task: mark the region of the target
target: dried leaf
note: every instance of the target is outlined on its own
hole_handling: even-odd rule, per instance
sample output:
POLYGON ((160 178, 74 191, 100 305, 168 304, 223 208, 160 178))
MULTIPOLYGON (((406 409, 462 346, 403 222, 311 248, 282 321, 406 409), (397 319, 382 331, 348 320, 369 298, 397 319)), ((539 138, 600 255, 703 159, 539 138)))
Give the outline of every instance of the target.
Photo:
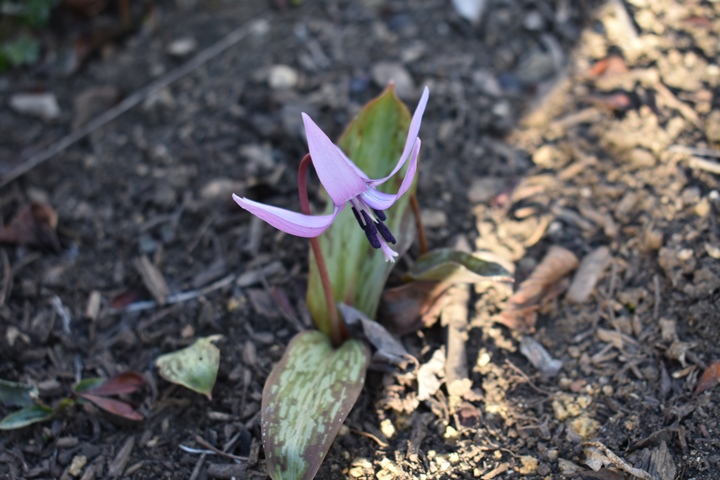
POLYGON ((134 265, 140 274, 145 286, 159 305, 163 305, 166 303, 169 293, 169 289, 163 275, 157 267, 149 260, 147 256, 142 256, 134 260, 134 265))
POLYGON ((512 276, 505 268, 497 263, 485 260, 477 254, 470 254, 462 251, 450 249, 440 249, 431 251, 420 257, 410 270, 404 276, 407 284, 387 290, 383 293, 380 317, 385 325, 394 333, 405 334, 430 325, 435 322, 444 303, 438 301, 450 286, 461 284, 475 284, 486 281, 512 281, 512 276))
MULTIPOLYGON (((145 380, 140 374, 133 372, 126 372, 117 375, 98 384, 94 384, 88 383, 84 385, 82 381, 74 390, 78 393, 89 394, 99 396, 106 396, 132 393, 138 390, 145 384, 145 380)), ((88 382, 92 381, 96 381, 96 379, 89 379, 88 382)))
POLYGON ((598 442, 587 442, 583 444, 586 459, 585 463, 596 472, 604 466, 614 467, 619 469, 642 480, 653 480, 652 476, 645 470, 633 467, 624 460, 618 456, 602 443, 598 442))
POLYGON ((633 102, 628 94, 621 92, 616 93, 601 95, 591 95, 587 97, 587 100, 594 105, 598 107, 606 108, 612 111, 622 112, 629 109, 633 106, 633 102))
POLYGON ((520 351, 530 362, 535 367, 545 376, 549 377, 553 377, 557 375, 562 367, 563 363, 562 360, 554 359, 540 343, 527 336, 523 336, 521 340, 520 351))
POLYGON ((212 390, 216 380, 220 359, 220 351, 212 342, 222 339, 222 335, 213 336, 200 338, 191 345, 178 351, 160 356, 155 363, 161 376, 166 380, 207 396, 211 401, 212 397, 212 390))
POLYGON ((696 388, 693 394, 696 396, 703 392, 720 384, 720 361, 714 359, 706 369, 700 378, 696 388))
POLYGON ((430 326, 436 321, 439 315, 439 308, 435 308, 441 295, 447 288, 436 282, 413 282, 384 291, 382 297, 382 302, 380 306, 380 317, 389 330, 397 334, 402 335, 430 326))
POLYGON ((575 302, 580 303, 584 302, 590 295, 594 289, 600 277, 610 262, 611 256, 608 247, 603 246, 598 248, 583 258, 578 269, 575 274, 567 294, 567 298, 575 302))
POLYGON ((417 359, 408 353, 404 346, 396 339, 379 323, 365 316, 362 312, 347 305, 340 303, 338 308, 353 338, 365 340, 375 348, 370 369, 391 373, 398 371, 405 373, 410 368, 415 371, 418 365, 417 359))
POLYGON ((49 205, 44 203, 34 202, 19 211, 9 224, 0 228, 0 243, 5 243, 17 245, 27 245, 59 251, 60 247, 55 231, 58 221, 58 217, 56 211, 49 205))
POLYGON ((109 304, 111 308, 115 310, 119 310, 123 309, 129 305, 137 299, 141 297, 141 291, 138 289, 130 289, 120 293, 113 297, 109 304))
POLYGON ((79 393, 79 396, 86 400, 90 401, 98 407, 105 411, 123 418, 134 421, 140 421, 144 420, 144 416, 139 413, 129 404, 123 401, 105 397, 106 396, 95 395, 88 393, 79 393))
POLYGON ((579 262, 577 258, 571 251, 559 246, 551 246, 543 259, 528 278, 519 285, 518 289, 508 301, 503 312, 498 320, 510 328, 525 332, 534 330, 537 312, 540 306, 559 293, 552 290, 560 280, 577 267, 579 262))
POLYGON ((442 347, 435 351, 430 360, 419 367, 417 380, 418 384, 418 400, 422 401, 427 400, 433 396, 439 389, 442 384, 445 373, 445 348, 442 347))
POLYGON ((72 130, 76 130, 116 104, 120 99, 120 92, 118 88, 113 86, 95 86, 87 89, 74 97, 73 104, 75 112, 71 127, 72 130))
POLYGON ((596 62, 588 72, 589 77, 610 76, 625 73, 629 70, 625 61, 621 56, 615 55, 609 55, 609 56, 596 62))
POLYGON ((263 389, 262 408, 262 437, 270 476, 276 480, 285 479, 308 480, 313 478, 339 430, 362 390, 370 357, 369 349, 361 341, 350 339, 334 350, 326 334, 316 331, 307 331, 296 335, 288 346, 281 360, 273 369, 263 389))

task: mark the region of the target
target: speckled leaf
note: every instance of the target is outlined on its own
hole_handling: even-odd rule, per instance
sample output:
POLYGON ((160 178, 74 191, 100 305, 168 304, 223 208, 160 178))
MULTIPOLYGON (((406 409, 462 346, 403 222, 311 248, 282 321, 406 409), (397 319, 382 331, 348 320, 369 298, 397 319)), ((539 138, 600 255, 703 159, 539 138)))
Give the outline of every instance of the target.
POLYGON ((491 261, 487 261, 465 252, 449 249, 437 249, 422 255, 404 277, 405 281, 431 281, 451 284, 468 283, 474 283, 482 281, 512 281, 512 276, 504 267, 491 261))
POLYGON ((220 356, 220 351, 212 342, 219 340, 222 336, 217 335, 213 336, 200 338, 191 345, 181 350, 160 356, 155 362, 161 376, 168 381, 182 386, 207 396, 209 400, 212 399, 212 389, 215 383, 219 366, 220 356))
MULTIPOLYGON (((393 264, 385 262, 382 252, 371 247, 363 231, 359 227, 350 209, 346 208, 339 215, 335 222, 319 239, 326 259, 335 299, 351 306, 374 318, 382 291, 393 264)), ((383 93, 365 106, 343 134, 338 144, 349 157, 371 178, 380 178, 391 172, 402 152, 411 117, 407 108, 397 97, 393 87, 389 86, 383 93)), ((388 210, 386 224, 398 241, 392 248, 401 255, 410 247, 415 235, 415 226, 409 204, 409 199, 416 189, 417 180, 410 190, 388 210)), ((327 308, 319 276, 311 253, 307 300, 309 309, 317 325, 327 324, 327 308)), ((392 193, 397 192, 406 170, 407 164, 400 173, 379 187, 381 191, 392 193)), ((328 214, 332 209, 332 202, 328 201, 328 214)))
POLYGON ((52 419, 54 415, 54 411, 52 408, 42 405, 34 405, 22 409, 11 414, 0 420, 0 430, 8 430, 17 429, 36 423, 46 421, 52 419))
POLYGON ((313 478, 345 419, 361 392, 371 354, 365 344, 357 340, 347 340, 339 349, 333 349, 328 337, 319 331, 307 331, 299 334, 292 339, 279 363, 275 365, 264 387, 262 402, 262 436, 269 473, 274 480, 296 480, 313 478))

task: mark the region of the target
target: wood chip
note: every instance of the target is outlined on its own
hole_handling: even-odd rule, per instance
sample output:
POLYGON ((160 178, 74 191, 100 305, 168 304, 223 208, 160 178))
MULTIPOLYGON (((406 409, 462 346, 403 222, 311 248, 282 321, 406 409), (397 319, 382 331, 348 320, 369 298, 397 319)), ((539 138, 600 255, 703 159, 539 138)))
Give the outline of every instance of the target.
POLYGON ((665 441, 662 441, 658 447, 653 450, 651 455, 649 473, 655 478, 662 480, 673 480, 676 478, 677 468, 675 463, 665 441))
POLYGON ((100 310, 102 297, 99 291, 93 290, 90 294, 85 311, 85 318, 86 318, 94 322, 97 318, 100 310))
POLYGON ((226 480, 244 478, 246 473, 247 468, 247 464, 218 464, 210 463, 208 467, 207 473, 209 477, 226 480))
POLYGON ((504 310, 500 316, 499 321, 510 328, 524 332, 533 331, 536 319, 536 313, 540 305, 544 303, 553 292, 553 287, 564 277, 578 266, 578 259, 571 251, 559 246, 551 246, 543 259, 528 278, 519 285, 518 289, 508 301, 504 310))
POLYGON ((451 397, 462 397, 469 392, 472 386, 472 382, 468 377, 468 370, 466 350, 466 343, 468 336, 468 304, 470 300, 470 288, 466 285, 457 285, 450 288, 446 294, 450 298, 441 314, 441 322, 448 325, 447 344, 447 354, 445 366, 446 386, 451 397))
POLYGON ((567 298, 576 303, 582 303, 587 300, 593 291, 600 277, 609 264, 611 257, 609 247, 603 246, 598 248, 583 258, 577 271, 574 276, 570 287, 568 291, 567 298))
POLYGON ((130 456, 134 447, 135 440, 134 436, 129 436, 109 466, 107 475, 112 478, 116 478, 122 475, 130 458, 130 456))
POLYGON ((169 294, 169 289, 163 275, 155 265, 149 260, 147 256, 142 256, 134 260, 133 264, 140 274, 145 286, 158 304, 162 306, 167 302, 167 298, 169 294))

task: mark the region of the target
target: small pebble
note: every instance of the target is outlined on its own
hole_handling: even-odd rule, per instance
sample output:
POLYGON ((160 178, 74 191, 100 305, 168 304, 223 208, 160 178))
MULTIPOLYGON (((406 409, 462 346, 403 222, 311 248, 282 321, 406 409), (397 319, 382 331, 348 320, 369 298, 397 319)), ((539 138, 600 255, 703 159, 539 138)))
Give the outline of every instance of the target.
POLYGON ((196 50, 198 45, 196 39, 189 37, 183 37, 175 40, 171 42, 168 46, 167 50, 170 55, 181 58, 186 56, 192 53, 196 50))
POLYGON ((268 83, 271 89, 276 90, 285 90, 294 88, 297 84, 299 80, 299 76, 296 70, 289 66, 285 65, 275 65, 270 68, 268 79, 268 83))

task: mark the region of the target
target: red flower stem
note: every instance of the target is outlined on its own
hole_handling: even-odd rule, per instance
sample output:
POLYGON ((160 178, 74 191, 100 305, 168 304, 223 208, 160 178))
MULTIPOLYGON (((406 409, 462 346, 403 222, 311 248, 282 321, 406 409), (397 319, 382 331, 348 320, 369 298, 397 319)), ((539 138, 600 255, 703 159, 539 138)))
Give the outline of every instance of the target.
MULTIPOLYGON (((325 296, 329 322, 327 324, 323 321, 316 320, 317 327, 331 338, 332 343, 335 348, 339 347, 348 336, 347 330, 339 318, 334 296, 324 257, 318 237, 314 237, 309 239, 318 270, 322 286, 325 296)), ((308 153, 302 160, 299 167, 298 178, 298 185, 301 210, 303 214, 310 215, 310 210, 307 189, 307 170, 311 163, 311 158, 308 153)))
POLYGON ((428 249, 425 231, 422 221, 420 211, 419 203, 415 194, 411 194, 410 197, 410 202, 416 221, 416 226, 418 234, 418 238, 420 251, 420 256, 426 253, 428 249))

